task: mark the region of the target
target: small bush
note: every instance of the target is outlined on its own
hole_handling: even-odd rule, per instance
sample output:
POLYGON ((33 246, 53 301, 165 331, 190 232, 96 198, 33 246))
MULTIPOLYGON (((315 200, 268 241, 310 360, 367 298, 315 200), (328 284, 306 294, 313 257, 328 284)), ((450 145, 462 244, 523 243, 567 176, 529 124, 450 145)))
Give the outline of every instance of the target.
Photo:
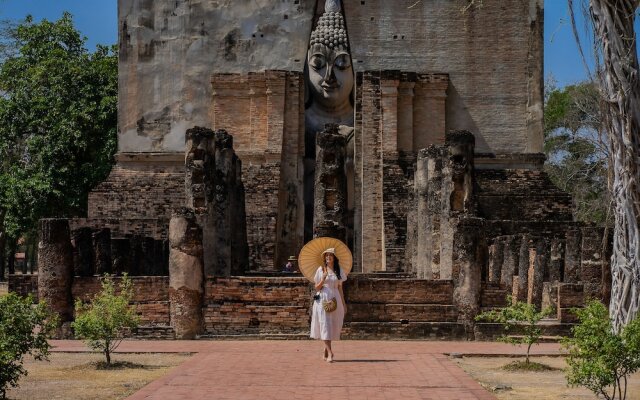
POLYGON ((84 339, 89 347, 104 354, 107 364, 111 364, 111 354, 119 345, 124 338, 127 331, 137 328, 139 320, 134 308, 130 303, 133 296, 131 280, 125 275, 122 279, 119 289, 120 294, 116 294, 114 282, 110 276, 106 275, 102 280, 102 290, 94 296, 90 303, 85 304, 77 298, 75 305, 76 316, 75 321, 72 325, 78 338, 84 339))
POLYGON ((56 320, 48 311, 45 303, 41 302, 34 306, 32 297, 23 298, 13 293, 8 294, 0 296, 0 398, 5 399, 8 387, 17 387, 19 378, 28 374, 23 366, 24 356, 29 353, 37 360, 47 360, 50 347, 46 336, 56 327, 56 320))
POLYGON ((580 323, 572 329, 573 337, 563 339, 563 345, 569 352, 567 359, 568 367, 566 374, 568 383, 573 386, 582 386, 609 400, 618 399, 622 400, 626 398, 627 376, 640 369, 640 320, 636 319, 623 328, 620 334, 615 334, 609 316, 606 306, 597 300, 589 301, 585 308, 575 310, 580 323))
POLYGON ((543 318, 551 314, 551 308, 546 308, 541 311, 537 311, 535 305, 519 301, 513 302, 511 296, 507 296, 507 302, 509 306, 501 309, 488 311, 477 316, 475 321, 485 321, 501 323, 506 333, 497 340, 515 345, 527 344, 526 363, 529 364, 530 360, 530 350, 532 345, 538 343, 541 337, 541 330, 537 324, 543 318), (515 327, 521 329, 523 334, 519 336, 509 336, 508 333, 515 327))

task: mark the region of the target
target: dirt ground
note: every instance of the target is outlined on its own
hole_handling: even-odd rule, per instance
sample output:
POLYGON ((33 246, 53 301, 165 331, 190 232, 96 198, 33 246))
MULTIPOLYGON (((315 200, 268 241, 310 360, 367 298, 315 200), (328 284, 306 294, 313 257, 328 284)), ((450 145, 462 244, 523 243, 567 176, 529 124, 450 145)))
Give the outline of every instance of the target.
POLYGON ((191 356, 187 354, 116 354, 112 356, 112 362, 126 363, 127 368, 107 370, 96 370, 96 364, 105 359, 101 355, 86 353, 52 353, 49 362, 27 359, 25 366, 30 374, 19 381, 20 385, 18 389, 9 390, 8 398, 12 400, 42 400, 65 399, 101 400, 124 399, 152 381, 164 375, 191 356))
MULTIPOLYGON (((506 371, 500 368, 513 361, 515 358, 491 357, 466 357, 453 360, 484 387, 492 392, 498 399, 519 400, 528 400, 532 399, 541 400, 569 399, 576 400, 593 400, 597 398, 593 393, 586 389, 568 387, 566 381, 563 369, 567 367, 563 357, 536 357, 531 359, 558 369, 554 371, 538 372, 512 372, 506 371)), ((640 373, 636 373, 631 377, 627 391, 627 400, 640 400, 640 373)))

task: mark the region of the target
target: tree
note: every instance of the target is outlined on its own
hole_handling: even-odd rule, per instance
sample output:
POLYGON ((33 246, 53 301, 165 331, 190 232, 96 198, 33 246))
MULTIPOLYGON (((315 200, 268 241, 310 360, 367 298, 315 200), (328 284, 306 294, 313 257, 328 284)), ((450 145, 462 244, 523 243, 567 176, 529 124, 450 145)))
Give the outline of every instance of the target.
POLYGON ((119 345, 124 338, 127 330, 138 328, 139 318, 136 314, 135 309, 130 303, 133 296, 132 283, 125 273, 119 286, 119 294, 116 294, 115 284, 108 274, 102 280, 102 290, 94 296, 90 303, 84 304, 80 299, 76 300, 75 306, 76 318, 72 325, 78 338, 85 339, 88 346, 95 350, 102 352, 105 356, 107 365, 111 365, 111 354, 119 345))
POLYGON ((0 398, 5 399, 7 388, 12 387, 17 387, 19 378, 28 374, 23 366, 24 356, 29 353, 37 360, 46 360, 48 356, 50 347, 47 341, 47 335, 56 327, 56 323, 47 310, 46 305, 43 301, 34 307, 32 297, 22 298, 13 293, 0 296, 0 398))
POLYGON ((601 395, 608 399, 625 399, 627 391, 627 376, 638 370, 640 366, 640 318, 632 321, 622 329, 620 334, 614 333, 607 309, 604 304, 595 300, 588 303, 585 308, 575 310, 580 323, 572 329, 572 337, 564 338, 563 345, 569 352, 567 363, 569 367, 566 371, 567 379, 570 385, 586 387, 597 395, 601 395))
POLYGON ((497 340, 515 345, 527 345, 526 359, 525 364, 530 365, 530 350, 533 344, 537 344, 541 338, 542 332, 537 323, 543 318, 551 314, 551 308, 546 308, 538 312, 535 305, 520 301, 513 301, 512 297, 508 295, 507 300, 508 306, 500 309, 488 311, 476 316, 476 321, 488 321, 502 324, 505 334, 498 338, 497 340), (516 336, 507 334, 515 328, 522 329, 523 335, 516 336))
POLYGON ((610 197, 607 187, 608 179, 608 148, 602 138, 601 125, 600 98, 596 83, 586 81, 559 89, 552 83, 545 85, 544 133, 545 139, 544 151, 547 156, 545 168, 551 179, 557 186, 571 194, 575 204, 574 214, 577 220, 602 225, 607 224, 611 214, 610 197))
MULTIPOLYGON (((640 4, 640 0, 589 0, 589 9, 594 33, 596 61, 600 67, 597 71, 600 91, 604 103, 603 112, 603 123, 606 131, 610 154, 611 178, 610 183, 614 209, 613 250, 611 262, 612 287, 610 309, 614 332, 618 332, 635 318, 640 308, 640 131, 640 95, 638 62, 634 26, 636 10, 640 4)), ((574 16, 574 0, 567 0, 574 16)), ((578 32, 573 18, 574 32, 578 32)))
POLYGON ((111 167, 116 145, 117 103, 117 56, 114 48, 98 46, 95 52, 89 53, 85 47, 85 40, 74 27, 70 13, 65 13, 59 21, 34 23, 31 17, 10 30, 10 37, 14 44, 13 50, 0 59, 0 189, 0 234, 14 241, 22 235, 34 230, 37 220, 43 217, 70 217, 84 214, 89 190, 106 177, 111 167))

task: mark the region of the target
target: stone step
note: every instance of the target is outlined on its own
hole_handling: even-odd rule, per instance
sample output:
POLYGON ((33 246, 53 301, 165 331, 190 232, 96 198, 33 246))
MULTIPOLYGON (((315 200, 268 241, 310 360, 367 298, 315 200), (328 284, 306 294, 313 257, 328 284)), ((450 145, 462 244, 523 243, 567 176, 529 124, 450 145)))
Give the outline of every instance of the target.
POLYGON ((162 339, 171 340, 175 339, 175 333, 172 327, 168 326, 160 325, 149 325, 145 326, 139 326, 133 333, 133 337, 137 339, 162 339))
POLYGON ((309 331, 296 333, 269 333, 247 334, 239 334, 235 335, 227 334, 204 334, 197 337, 198 339, 207 340, 305 340, 309 339, 309 331))
POLYGON ((351 303, 347 305, 348 311, 346 317, 347 321, 354 322, 365 322, 369 321, 388 322, 399 322, 403 321, 416 322, 456 322, 458 317, 457 309, 453 305, 431 304, 373 304, 351 303))
POLYGON ((342 337, 345 339, 368 339, 383 340, 387 339, 400 340, 465 340, 467 337, 463 325, 455 322, 410 322, 406 323, 394 322, 345 322, 342 337))

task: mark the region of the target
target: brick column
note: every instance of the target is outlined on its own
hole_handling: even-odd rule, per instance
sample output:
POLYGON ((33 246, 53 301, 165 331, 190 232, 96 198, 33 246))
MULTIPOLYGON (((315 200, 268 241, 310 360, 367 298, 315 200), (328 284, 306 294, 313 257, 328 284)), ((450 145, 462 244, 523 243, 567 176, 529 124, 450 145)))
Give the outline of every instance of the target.
POLYGON ((40 300, 44 300, 52 312, 58 315, 59 321, 63 326, 63 330, 57 332, 55 336, 61 338, 68 336, 64 333, 69 322, 73 320, 73 302, 71 289, 73 280, 73 251, 71 243, 69 224, 67 219, 41 219, 39 223, 39 233, 40 241, 38 247, 38 295, 40 300))
POLYGON ((368 172, 362 175, 361 206, 362 208, 360 229, 361 241, 362 272, 385 271, 385 265, 383 221, 383 195, 382 191, 383 181, 382 126, 382 110, 380 98, 380 72, 365 72, 363 77, 362 84, 361 117, 362 115, 361 144, 362 170, 368 172))
POLYGON ((413 139, 413 133, 414 129, 413 122, 413 112, 414 92, 415 82, 405 81, 400 81, 398 87, 397 110, 397 146, 399 151, 410 152, 414 150, 413 139))
MULTIPOLYGON (((381 79, 380 84, 380 88, 382 107, 382 148, 385 158, 390 157, 397 158, 398 146, 398 90, 399 80, 395 79, 381 79)), ((391 71, 389 74, 393 74, 391 71)))
POLYGON ((170 318, 177 339, 193 339, 204 330, 202 310, 204 291, 204 273, 202 239, 202 231, 197 222, 193 211, 186 208, 182 208, 174 212, 170 221, 169 230, 170 249, 169 262, 169 284, 170 318))
POLYGON ((468 339, 473 339, 473 329, 475 322, 475 316, 480 312, 480 298, 482 261, 481 257, 482 247, 487 245, 484 237, 483 220, 478 218, 461 219, 455 226, 455 231, 453 237, 453 269, 459 271, 457 279, 454 279, 454 304, 459 312, 458 321, 464 324, 468 339))

